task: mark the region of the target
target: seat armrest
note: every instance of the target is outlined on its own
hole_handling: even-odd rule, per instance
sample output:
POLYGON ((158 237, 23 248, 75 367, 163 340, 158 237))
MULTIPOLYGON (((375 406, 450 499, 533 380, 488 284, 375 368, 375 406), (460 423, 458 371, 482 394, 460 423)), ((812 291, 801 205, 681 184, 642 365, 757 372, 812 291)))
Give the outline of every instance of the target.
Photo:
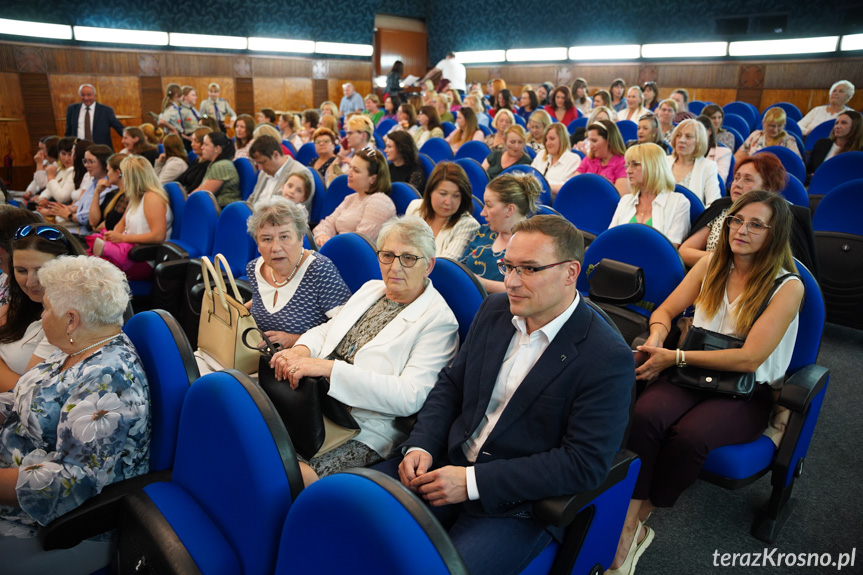
POLYGON ((38 527, 38 536, 44 550, 68 549, 87 539, 114 529, 117 525, 121 501, 125 496, 155 482, 170 480, 171 470, 150 473, 108 485, 97 495, 89 499, 76 508, 59 517, 47 525, 38 527))
POLYGON ((138 244, 129 251, 129 258, 134 261, 138 262, 149 261, 155 261, 160 244, 138 244))
POLYGON ((805 413, 814 397, 819 393, 826 383, 829 373, 827 368, 812 364, 797 371, 786 381, 781 390, 777 404, 799 413, 805 413))
POLYGON ((186 259, 180 259, 160 262, 156 265, 154 273, 157 278, 168 280, 178 280, 185 277, 187 268, 190 264, 190 260, 186 259))
POLYGON ((632 451, 624 450, 616 454, 608 474, 600 486, 595 489, 574 495, 549 498, 534 502, 532 510, 534 518, 545 524, 555 527, 564 527, 572 523, 580 511, 599 495, 626 478, 630 465, 637 457, 632 451))
POLYGON ((253 292, 250 284, 247 280, 243 280, 237 279, 235 282, 237 286, 239 292, 244 302, 249 302, 252 298, 253 292))

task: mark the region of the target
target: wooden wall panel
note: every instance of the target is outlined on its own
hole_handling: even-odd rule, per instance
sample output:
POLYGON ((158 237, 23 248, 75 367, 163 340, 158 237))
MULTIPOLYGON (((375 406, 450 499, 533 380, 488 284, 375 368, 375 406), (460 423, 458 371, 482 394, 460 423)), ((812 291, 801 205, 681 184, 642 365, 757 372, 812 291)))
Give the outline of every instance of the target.
POLYGON ((312 60, 287 59, 267 58, 252 58, 251 61, 253 77, 263 77, 284 78, 291 77, 310 77, 312 73, 312 60))
POLYGON ((214 76, 234 76, 234 57, 230 56, 183 53, 160 53, 161 71, 164 76, 203 76, 207 77, 214 76))
MULTIPOLYGON (((53 104, 53 108, 54 118, 65 125, 65 120, 66 110, 69 105, 80 102, 80 98, 78 95, 78 89, 81 84, 88 83, 96 85, 97 78, 92 75, 67 75, 55 74, 49 76, 51 95, 51 100, 53 104)), ((97 99, 101 99, 98 91, 97 89, 97 99)))
POLYGON ((312 81, 313 85, 313 97, 314 105, 317 106, 328 98, 328 81, 324 79, 315 79, 312 81))
MULTIPOLYGON (((28 127, 25 121, 25 110, 17 73, 0 73, 0 161, 7 154, 11 154, 13 165, 32 164, 32 157, 28 127)), ((19 189, 18 186, 11 189, 19 189)))
POLYGON ((14 52, 14 47, 10 45, 0 45, 0 72, 17 72, 17 67, 14 52))
POLYGON ((313 99, 313 93, 312 80, 308 78, 287 78, 285 81, 285 98, 284 111, 301 111, 306 109, 315 107, 315 103, 313 99))
POLYGON ((164 92, 160 78, 152 76, 142 76, 139 80, 141 92, 141 110, 143 122, 156 124, 149 112, 159 113, 164 92))
POLYGON ((775 62, 767 65, 767 72, 765 76, 765 88, 774 89, 810 89, 828 91, 831 85, 838 80, 846 78, 857 85, 863 76, 863 58, 852 59, 793 62, 775 62))
POLYGON ((767 89, 762 91, 762 95, 759 110, 763 110, 773 103, 782 102, 790 102, 796 106, 805 114, 811 107, 812 96, 813 90, 775 89, 767 89))
POLYGON ((21 94, 19 81, 17 73, 0 73, 0 117, 24 120, 24 106, 21 94))
POLYGON ((252 78, 236 78, 236 104, 234 108, 237 114, 248 114, 254 117, 256 113, 254 97, 254 83, 252 78))
POLYGON ((52 101, 48 76, 41 73, 19 73, 21 97, 23 103, 30 145, 30 149, 35 149, 39 138, 55 133, 55 123, 52 114, 52 101))
POLYGON ((264 108, 271 108, 278 111, 283 110, 286 102, 285 80, 280 78, 258 78, 256 77, 254 81, 254 107, 257 112, 264 108))
POLYGON ((139 70, 137 54, 133 52, 100 50, 57 48, 44 48, 43 53, 48 74, 85 74, 96 73, 126 75, 137 75, 139 70))
POLYGON ((657 82, 660 87, 666 86, 672 89, 682 86, 701 87, 728 87, 737 86, 738 78, 738 65, 734 63, 724 64, 672 65, 658 65, 658 73, 657 82))
POLYGON ((419 32, 379 28, 377 33, 379 41, 380 73, 384 75, 389 74, 395 61, 400 60, 404 63, 405 68, 403 76, 414 75, 422 78, 427 71, 434 63, 428 61, 428 50, 427 33, 419 32))

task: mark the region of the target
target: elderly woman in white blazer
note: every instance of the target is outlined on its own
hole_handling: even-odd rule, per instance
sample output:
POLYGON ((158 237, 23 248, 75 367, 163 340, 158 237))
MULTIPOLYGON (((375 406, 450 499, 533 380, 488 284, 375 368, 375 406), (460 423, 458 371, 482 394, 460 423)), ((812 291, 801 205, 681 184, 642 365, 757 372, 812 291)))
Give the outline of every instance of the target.
POLYGON ((352 408, 351 414, 362 429, 355 438, 329 452, 300 463, 306 484, 345 468, 372 465, 386 458, 395 445, 406 439, 406 429, 398 424, 397 418, 409 417, 418 412, 435 382, 439 371, 455 357, 458 343, 458 325, 454 314, 428 278, 434 266, 435 238, 429 225, 416 216, 404 216, 385 223, 376 241, 383 280, 370 280, 353 295, 334 318, 302 335, 291 349, 277 353, 272 361, 276 376, 295 387, 302 377, 328 377, 330 382, 329 395, 352 408))
POLYGON ((708 147, 707 131, 696 119, 687 119, 678 124, 671 136, 672 155, 666 158, 670 166, 676 183, 692 191, 702 202, 707 207, 720 196, 717 163, 705 157, 708 147))
POLYGON ((633 146, 627 150, 625 157, 627 176, 632 193, 621 198, 609 227, 630 223, 639 223, 651 226, 665 235, 677 249, 690 230, 690 203, 684 195, 674 191, 675 183, 663 149, 652 142, 633 146))

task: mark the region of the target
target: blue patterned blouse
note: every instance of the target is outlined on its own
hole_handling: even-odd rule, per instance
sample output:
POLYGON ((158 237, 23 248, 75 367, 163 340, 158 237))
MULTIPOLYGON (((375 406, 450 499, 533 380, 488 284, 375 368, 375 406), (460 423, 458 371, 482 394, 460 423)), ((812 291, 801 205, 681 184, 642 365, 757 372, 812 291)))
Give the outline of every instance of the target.
POLYGON ((0 414, 5 420, 0 426, 0 468, 19 467, 16 491, 20 508, 0 505, 0 536, 35 537, 35 522, 44 525, 73 509, 100 492, 105 485, 146 473, 149 469, 150 430, 148 385, 141 361, 130 340, 123 334, 64 372, 59 369, 68 356, 60 350, 21 376, 13 390, 0 394, 0 414))
POLYGON ((294 334, 301 334, 327 321, 334 315, 333 310, 345 304, 352 294, 332 262, 325 256, 318 253, 312 253, 300 267, 295 278, 285 286, 277 289, 265 282, 260 273, 263 257, 250 262, 245 270, 253 292, 251 312, 259 328, 264 331, 278 331, 294 334))
POLYGON ((464 255, 460 261, 477 276, 492 281, 503 281, 504 277, 497 268, 497 263, 504 255, 506 251, 494 252, 493 244, 499 233, 491 231, 489 225, 485 224, 480 227, 474 238, 467 247, 464 255))

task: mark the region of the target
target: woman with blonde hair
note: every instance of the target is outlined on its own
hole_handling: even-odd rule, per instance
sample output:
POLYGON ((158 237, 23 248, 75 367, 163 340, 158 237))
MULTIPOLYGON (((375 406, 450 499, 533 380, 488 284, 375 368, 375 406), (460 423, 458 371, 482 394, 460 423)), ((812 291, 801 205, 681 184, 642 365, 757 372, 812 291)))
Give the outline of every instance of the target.
POLYGON ((544 151, 544 137, 546 129, 553 123, 550 115, 544 109, 540 109, 531 114, 527 121, 528 139, 527 144, 538 154, 544 151))
POLYGON ((617 121, 625 120, 629 120, 637 123, 639 118, 646 114, 650 114, 650 110, 644 107, 644 96, 640 87, 636 86, 632 86, 627 90, 626 97, 626 107, 617 113, 617 121))
POLYGON ((155 146, 162 142, 165 136, 164 130, 160 127, 155 126, 149 123, 146 123, 139 126, 139 127, 144 134, 149 143, 155 146))
POLYGON ((738 162, 766 147, 777 146, 788 148, 801 157, 801 152, 798 148, 796 139, 785 131, 785 127, 787 119, 785 111, 780 106, 768 109, 763 118, 763 129, 753 131, 737 151, 734 158, 738 162))
POLYGON ((546 179, 551 189, 553 200, 560 189, 566 181, 575 176, 578 167, 581 161, 580 156, 572 152, 569 146, 569 135, 567 129, 560 123, 554 123, 545 128, 544 139, 544 150, 538 153, 531 164, 533 168, 537 169, 546 179))
POLYGON ((516 124, 514 117, 511 111, 502 108, 495 116, 492 125, 496 132, 485 137, 484 141, 492 151, 499 150, 503 150, 505 146, 505 133, 507 129, 516 124))
POLYGON ((690 230, 690 203, 683 194, 675 192, 675 183, 663 149, 656 144, 648 143, 634 146, 628 149, 625 155, 625 165, 631 193, 621 198, 611 222, 609 228, 628 223, 638 223, 650 226, 664 234, 677 249, 690 230))
POLYGON ((278 127, 281 137, 279 141, 286 140, 292 144, 297 151, 304 144, 300 134, 301 129, 298 118, 293 113, 284 113, 279 115, 278 123, 278 127))
POLYGON ((683 121, 675 128, 671 138, 672 154, 666 158, 672 170, 676 183, 692 191, 702 202, 707 207, 720 196, 718 169, 716 162, 707 158, 708 146, 708 140, 707 133, 703 125, 694 119, 688 119, 683 121))
POLYGON ((482 97, 474 94, 470 94, 465 98, 463 107, 467 107, 473 110, 477 117, 477 121, 479 126, 491 127, 491 117, 486 112, 483 102, 482 97))
POLYGON ((134 262, 128 256, 129 252, 136 244, 156 244, 164 242, 171 234, 173 216, 169 200, 154 170, 145 159, 137 156, 129 156, 123 160, 120 167, 123 175, 124 192, 130 203, 120 221, 113 230, 104 231, 101 238, 95 238, 92 247, 92 254, 115 264, 126 273, 129 280, 142 280, 152 276, 153 271, 152 262, 134 262))
POLYGON ((611 120, 602 119, 589 124, 587 128, 587 137, 590 147, 587 157, 582 160, 576 173, 592 173, 603 176, 613 184, 622 198, 630 192, 626 174, 624 155, 626 151, 622 137, 615 123, 611 120))
POLYGON ((479 129, 476 114, 470 107, 464 107, 457 112, 456 119, 456 128, 446 139, 455 155, 461 146, 469 141, 482 141, 484 138, 484 133, 479 129))
POLYGON ((173 181, 187 170, 189 165, 188 161, 188 157, 182 141, 176 135, 172 134, 165 138, 163 146, 165 151, 160 155, 156 161, 155 170, 161 183, 164 184, 173 181))
POLYGON ((523 151, 526 143, 526 132, 520 125, 512 125, 507 128, 504 133, 504 148, 495 150, 490 153, 483 162, 482 166, 486 171, 490 179, 493 179, 506 169, 514 165, 531 165, 531 158, 523 151))

